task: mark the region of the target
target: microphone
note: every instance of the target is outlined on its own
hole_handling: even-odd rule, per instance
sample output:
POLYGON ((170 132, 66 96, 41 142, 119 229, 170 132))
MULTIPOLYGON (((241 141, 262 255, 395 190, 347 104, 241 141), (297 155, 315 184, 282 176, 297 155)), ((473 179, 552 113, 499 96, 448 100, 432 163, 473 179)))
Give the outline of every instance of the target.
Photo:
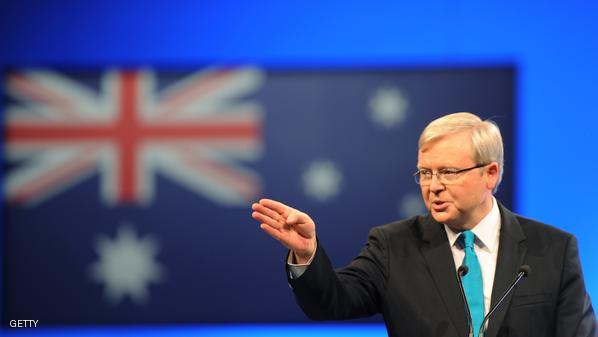
POLYGON ((485 326, 488 320, 491 316, 501 304, 505 298, 509 295, 518 284, 522 278, 527 277, 531 272, 531 267, 528 265, 521 265, 517 275, 507 290, 503 294, 495 305, 491 309, 482 322, 479 332, 478 337, 483 337, 486 331, 485 326))
POLYGON ((469 327, 468 337, 473 337, 473 326, 471 314, 470 310, 465 294, 462 282, 462 277, 466 275, 468 272, 468 268, 466 265, 462 265, 458 268, 457 273, 457 280, 462 298, 465 304, 465 308, 467 316, 468 322, 468 329, 469 327))

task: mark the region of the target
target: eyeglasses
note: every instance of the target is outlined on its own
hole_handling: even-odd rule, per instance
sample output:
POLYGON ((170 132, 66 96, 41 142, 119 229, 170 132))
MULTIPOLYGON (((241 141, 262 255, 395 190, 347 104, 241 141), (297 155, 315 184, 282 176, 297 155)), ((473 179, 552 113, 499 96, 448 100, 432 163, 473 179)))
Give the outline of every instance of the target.
POLYGON ((413 175, 416 183, 423 186, 427 186, 431 184, 434 175, 436 175, 437 179, 440 184, 445 185, 455 184, 460 176, 460 174, 471 170, 484 167, 491 163, 487 163, 485 164, 480 164, 472 167, 461 169, 444 168, 435 173, 429 169, 421 169, 415 172, 413 175))

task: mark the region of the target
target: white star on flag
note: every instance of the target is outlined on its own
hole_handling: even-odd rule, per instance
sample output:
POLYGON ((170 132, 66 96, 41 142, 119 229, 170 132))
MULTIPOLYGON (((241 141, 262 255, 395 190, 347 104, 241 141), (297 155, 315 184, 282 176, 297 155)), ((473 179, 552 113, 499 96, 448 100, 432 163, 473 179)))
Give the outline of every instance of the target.
POLYGON ((154 259, 159 250, 157 241, 153 238, 148 236, 138 238, 135 231, 131 226, 123 225, 118 230, 116 237, 112 240, 104 236, 97 237, 95 249, 100 259, 91 266, 91 275, 93 279, 104 284, 106 298, 113 303, 119 303, 125 296, 129 296, 133 301, 139 304, 147 301, 149 297, 148 292, 148 284, 160 282, 164 275, 163 267, 154 259))
POLYGON ((311 163, 307 170, 303 174, 302 176, 304 188, 306 195, 312 197, 321 202, 325 201, 337 195, 339 191, 342 178, 342 174, 331 161, 316 161, 311 163))
POLYGON ((401 91, 395 87, 386 87, 382 88, 379 88, 371 97, 369 101, 370 113, 372 120, 376 123, 386 128, 390 128, 402 122, 406 119, 406 111, 409 106, 409 102, 401 91))

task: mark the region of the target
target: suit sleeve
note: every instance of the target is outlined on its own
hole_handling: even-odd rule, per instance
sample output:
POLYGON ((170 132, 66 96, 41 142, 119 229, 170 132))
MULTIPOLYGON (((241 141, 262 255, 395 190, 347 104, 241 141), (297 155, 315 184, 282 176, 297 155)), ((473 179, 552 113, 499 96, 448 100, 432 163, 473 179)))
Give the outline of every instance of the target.
POLYGON ((298 278, 288 280, 293 290, 298 303, 307 316, 314 320, 333 320, 347 319, 370 316, 380 312, 381 299, 385 288, 388 275, 388 248, 383 232, 375 228, 370 231, 367 243, 358 256, 346 267, 335 271, 321 243, 318 242, 316 253, 312 262, 305 272, 298 278))
POLYGON ((557 306, 556 327, 556 336, 597 337, 598 335, 596 319, 589 296, 586 291, 579 259, 577 241, 572 235, 567 245, 565 253, 565 263, 564 263, 557 306))

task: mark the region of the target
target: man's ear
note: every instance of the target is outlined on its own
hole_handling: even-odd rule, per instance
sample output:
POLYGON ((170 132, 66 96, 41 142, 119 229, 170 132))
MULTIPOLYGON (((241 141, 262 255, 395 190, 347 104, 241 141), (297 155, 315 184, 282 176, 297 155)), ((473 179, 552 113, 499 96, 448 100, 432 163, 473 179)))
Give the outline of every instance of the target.
POLYGON ((493 162, 486 167, 487 187, 492 190, 495 188, 498 183, 498 181, 500 174, 500 168, 498 164, 499 163, 493 162))

